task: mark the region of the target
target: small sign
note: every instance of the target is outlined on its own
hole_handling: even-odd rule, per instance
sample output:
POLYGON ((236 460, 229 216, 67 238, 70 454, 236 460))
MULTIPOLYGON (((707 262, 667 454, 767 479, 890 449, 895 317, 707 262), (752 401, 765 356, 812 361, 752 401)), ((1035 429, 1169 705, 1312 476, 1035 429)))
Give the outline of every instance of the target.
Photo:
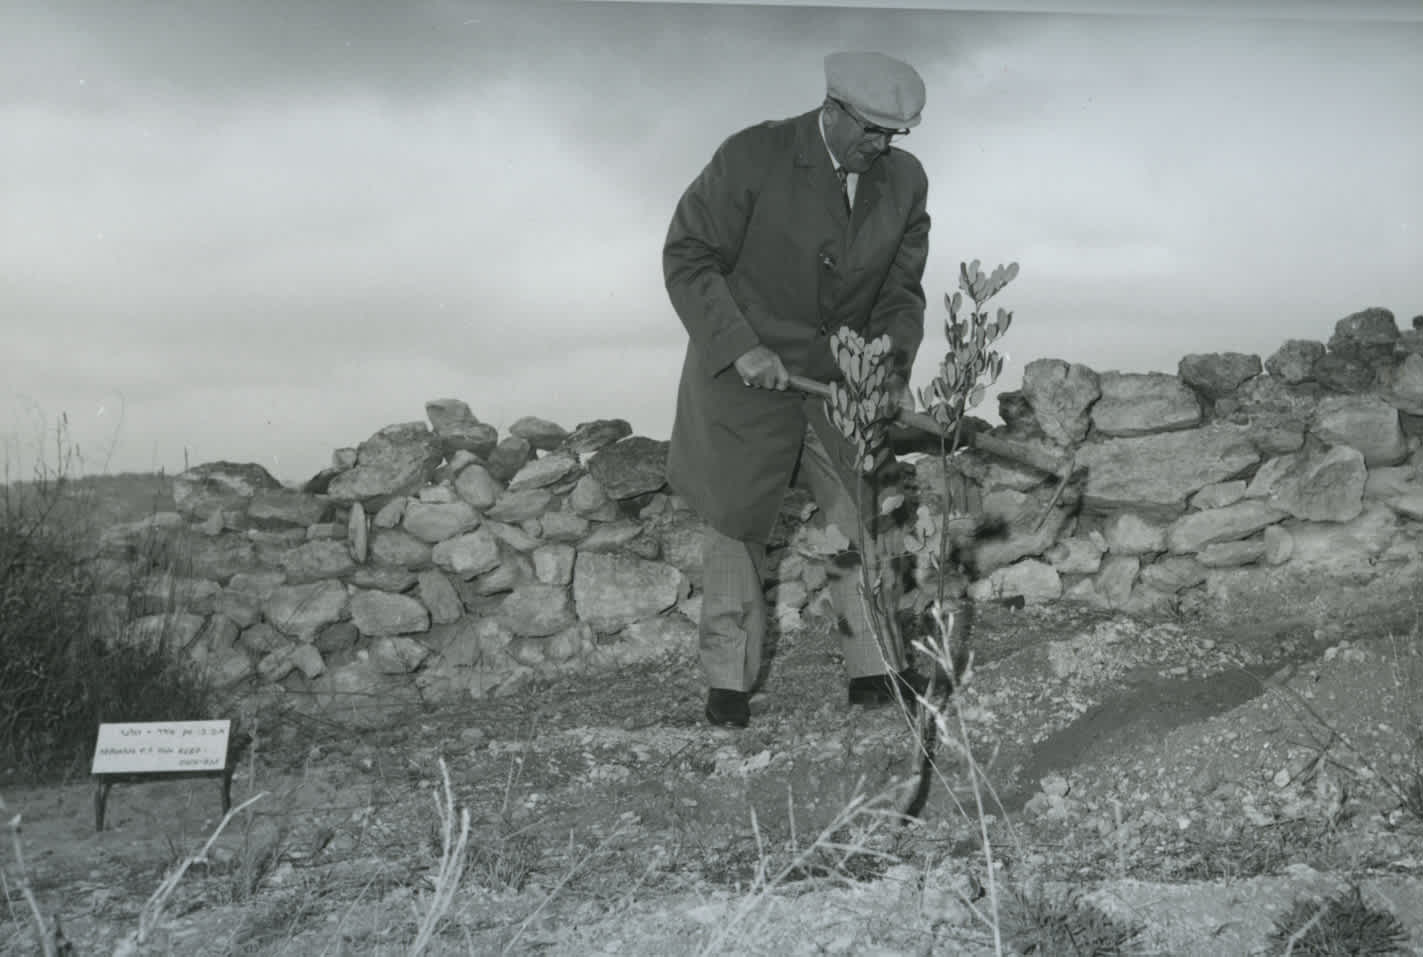
POLYGON ((114 774, 221 771, 226 767, 230 720, 212 720, 206 721, 100 724, 91 775, 114 774))

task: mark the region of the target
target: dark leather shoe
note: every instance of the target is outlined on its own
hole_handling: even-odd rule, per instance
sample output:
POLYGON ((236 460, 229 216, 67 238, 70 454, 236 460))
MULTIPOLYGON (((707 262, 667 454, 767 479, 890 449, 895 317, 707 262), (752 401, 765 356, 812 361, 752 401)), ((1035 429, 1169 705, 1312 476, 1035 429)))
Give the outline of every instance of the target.
POLYGON ((708 722, 716 726, 744 728, 749 725, 749 693, 727 689, 711 688, 708 693, 705 715, 708 722))
POLYGON ((913 708, 917 703, 916 694, 922 694, 928 686, 928 678, 910 670, 888 674, 858 677, 850 680, 848 696, 850 705, 874 708, 895 702, 894 682, 898 683, 900 691, 907 705, 913 708))

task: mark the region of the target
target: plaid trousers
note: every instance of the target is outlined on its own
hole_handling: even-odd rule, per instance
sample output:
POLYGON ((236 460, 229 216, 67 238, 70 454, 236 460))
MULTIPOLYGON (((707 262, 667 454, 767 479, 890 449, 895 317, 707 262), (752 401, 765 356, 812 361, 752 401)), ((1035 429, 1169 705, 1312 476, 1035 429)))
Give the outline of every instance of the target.
MULTIPOLYGON (((699 659, 708 687, 740 691, 754 691, 763 682, 763 653, 770 614, 764 588, 767 575, 765 545, 730 538, 707 526, 703 546, 703 600, 699 630, 699 659)), ((808 425, 799 463, 805 482, 827 521, 836 525, 853 545, 850 555, 829 563, 827 582, 837 617, 848 678, 876 675, 905 667, 903 649, 888 649, 887 661, 870 626, 858 589, 861 581, 859 527, 853 490, 847 489, 818 435, 808 425)))

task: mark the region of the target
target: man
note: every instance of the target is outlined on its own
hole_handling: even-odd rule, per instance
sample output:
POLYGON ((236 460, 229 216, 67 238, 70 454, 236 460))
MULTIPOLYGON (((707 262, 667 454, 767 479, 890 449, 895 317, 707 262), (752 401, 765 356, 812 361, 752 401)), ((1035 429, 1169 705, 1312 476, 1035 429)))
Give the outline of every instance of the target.
MULTIPOLYGON (((791 373, 827 382, 841 377, 829 348, 829 334, 846 325, 870 341, 886 333, 892 338, 895 373, 888 385, 901 405, 913 407, 907 383, 923 334, 925 300, 922 285, 928 247, 927 177, 917 158, 889 145, 920 122, 925 86, 913 67, 880 53, 842 52, 825 57, 826 99, 815 111, 742 129, 725 140, 679 200, 662 251, 664 276, 671 303, 689 334, 666 470, 670 484, 707 523, 699 655, 708 690, 705 716, 712 725, 747 727, 750 694, 759 678, 768 617, 764 595, 766 545, 786 490, 799 470, 826 517, 857 547, 856 476, 847 444, 828 421, 822 400, 787 388, 791 373)), ((858 567, 833 569, 830 585, 839 616, 852 705, 881 706, 924 680, 904 668, 903 649, 881 651, 860 605, 858 567)), ((859 502, 867 522, 874 519, 874 501, 859 502)))

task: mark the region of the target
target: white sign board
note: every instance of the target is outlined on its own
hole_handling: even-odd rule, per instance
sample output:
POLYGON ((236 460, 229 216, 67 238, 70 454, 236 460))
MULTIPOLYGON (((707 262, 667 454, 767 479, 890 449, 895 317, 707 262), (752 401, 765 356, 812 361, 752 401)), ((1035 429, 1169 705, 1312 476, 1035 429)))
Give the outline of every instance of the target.
POLYGON ((100 724, 91 774, 112 774, 182 772, 221 770, 225 769, 230 728, 230 720, 100 724))

